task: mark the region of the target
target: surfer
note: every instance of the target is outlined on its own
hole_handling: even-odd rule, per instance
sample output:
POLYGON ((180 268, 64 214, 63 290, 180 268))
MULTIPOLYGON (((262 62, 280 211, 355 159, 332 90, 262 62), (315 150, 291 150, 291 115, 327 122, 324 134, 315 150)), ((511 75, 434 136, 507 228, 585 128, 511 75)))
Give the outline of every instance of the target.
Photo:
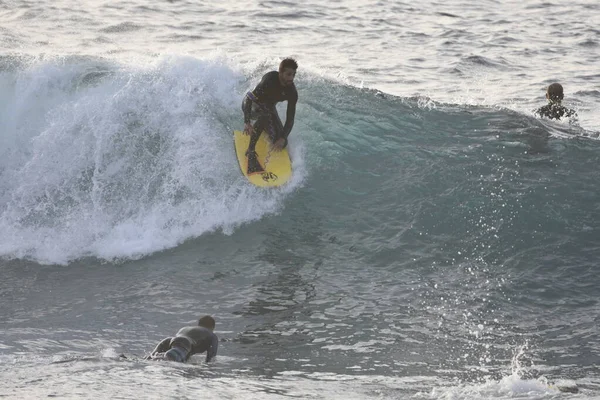
POLYGON ((553 83, 547 87, 546 97, 549 103, 545 106, 541 107, 537 110, 534 113, 546 118, 553 119, 560 119, 564 117, 575 117, 577 116, 576 112, 561 105, 561 101, 564 99, 563 86, 559 83, 553 83))
POLYGON ((298 95, 294 82, 295 77, 298 66, 294 59, 288 58, 281 61, 278 71, 272 71, 265 74, 254 90, 245 95, 242 104, 242 108, 244 115, 244 133, 250 136, 250 142, 246 154, 248 158, 248 174, 262 171, 264 170, 258 161, 255 146, 262 132, 266 131, 270 138, 273 149, 279 151, 287 146, 287 139, 293 127, 298 95), (277 102, 287 101, 286 124, 282 124, 275 107, 277 102), (254 124, 250 122, 256 120, 254 124))
POLYGON ((160 342, 146 359, 165 359, 180 362, 186 362, 192 355, 206 352, 206 361, 208 362, 216 356, 218 347, 218 337, 213 333, 215 326, 215 321, 213 317, 207 315, 199 319, 198 326, 187 326, 180 329, 174 337, 167 337, 160 342))

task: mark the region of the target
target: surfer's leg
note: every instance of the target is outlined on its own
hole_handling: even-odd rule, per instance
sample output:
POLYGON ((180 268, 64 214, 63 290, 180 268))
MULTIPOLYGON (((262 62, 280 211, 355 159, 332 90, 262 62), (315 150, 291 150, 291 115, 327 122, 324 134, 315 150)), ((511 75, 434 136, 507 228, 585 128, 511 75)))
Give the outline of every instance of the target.
POLYGON ((272 143, 276 142, 279 139, 283 137, 283 133, 284 129, 283 125, 275 108, 274 110, 273 108, 270 120, 269 133, 270 138, 272 143))
POLYGON ((246 155, 250 153, 255 152, 255 147, 258 140, 260 136, 265 129, 268 123, 268 119, 269 115, 268 111, 265 106, 260 105, 253 102, 251 110, 251 119, 255 121, 253 125, 253 132, 251 136, 249 146, 246 155))
POLYGON ((183 362, 187 361, 188 355, 192 349, 192 344, 190 339, 186 337, 182 336, 177 336, 171 340, 170 344, 170 348, 165 354, 165 358, 172 361, 183 362))
POLYGON ((259 117, 253 127, 253 132, 251 136, 249 146, 246 155, 248 159, 247 170, 248 175, 255 173, 259 173, 264 171, 264 168, 259 163, 257 154, 255 148, 257 142, 265 127, 265 123, 266 119, 265 116, 259 116, 259 117))
POLYGON ((251 136, 247 154, 255 151, 256 142, 257 143, 260 136, 265 128, 266 122, 265 124, 266 119, 264 116, 260 116, 256 121, 253 126, 253 132, 251 136))
POLYGON ((263 124, 263 130, 268 134, 270 142, 273 143, 283 135, 283 125, 279 117, 275 106, 267 108, 267 113, 265 116, 263 124))

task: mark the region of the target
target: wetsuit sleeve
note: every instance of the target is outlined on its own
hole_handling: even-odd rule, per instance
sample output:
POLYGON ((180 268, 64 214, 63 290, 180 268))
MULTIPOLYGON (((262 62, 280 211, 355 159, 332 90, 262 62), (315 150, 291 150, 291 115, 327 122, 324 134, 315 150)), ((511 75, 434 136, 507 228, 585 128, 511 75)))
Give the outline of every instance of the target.
POLYGON ((244 116, 244 122, 245 124, 250 123, 251 117, 250 119, 251 113, 252 101, 250 97, 248 95, 249 93, 244 96, 244 98, 242 102, 242 108, 244 116))
POLYGON ((160 342, 151 353, 151 357, 158 353, 163 353, 170 349, 170 343, 172 339, 171 337, 167 337, 160 342))
POLYGON ((208 362, 217 355, 218 345, 218 338, 217 336, 213 334, 211 344, 207 351, 206 362, 208 362))
POLYGON ((286 116, 286 120, 283 131, 283 136, 287 141, 287 138, 291 132, 292 128, 293 128, 296 109, 296 105, 298 98, 297 91, 288 101, 286 116))
POLYGON ((273 79, 273 75, 272 73, 268 73, 263 76, 261 80, 252 92, 251 92, 255 97, 254 101, 260 102, 264 102, 263 98, 265 94, 265 92, 272 83, 271 82, 273 79))
POLYGON ((252 101, 260 103, 264 94, 270 83, 270 74, 266 73, 258 84, 253 91, 247 93, 244 97, 242 104, 242 108, 244 115, 244 123, 250 123, 251 117, 252 101))

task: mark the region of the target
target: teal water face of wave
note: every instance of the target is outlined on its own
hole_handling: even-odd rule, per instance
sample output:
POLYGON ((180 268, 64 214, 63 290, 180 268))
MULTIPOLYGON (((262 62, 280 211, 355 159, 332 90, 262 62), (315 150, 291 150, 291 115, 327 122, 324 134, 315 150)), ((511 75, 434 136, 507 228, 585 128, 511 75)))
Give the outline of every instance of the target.
POLYGON ((540 376, 536 368, 547 369, 549 376, 578 377, 585 375, 599 359, 588 350, 598 348, 598 341, 589 337, 597 311, 595 263, 598 258, 599 213, 596 201, 598 140, 578 136, 579 129, 566 123, 547 122, 502 109, 437 104, 426 99, 402 99, 342 86, 329 86, 320 82, 306 85, 309 96, 303 106, 309 176, 303 191, 295 195, 274 227, 287 232, 280 239, 307 263, 323 263, 319 275, 327 282, 317 285, 316 292, 326 292, 343 300, 324 315, 341 317, 350 326, 328 336, 352 338, 358 325, 363 343, 374 337, 386 343, 372 346, 383 354, 369 358, 369 350, 343 346, 353 340, 339 340, 326 348, 351 352, 349 363, 377 369, 377 363, 394 360, 411 363, 411 373, 457 376, 467 379, 502 376, 517 344, 527 346, 523 362, 528 371, 523 376, 540 376), (297 230, 317 235, 316 244, 302 248, 297 230), (564 366, 563 358, 577 367, 564 366))

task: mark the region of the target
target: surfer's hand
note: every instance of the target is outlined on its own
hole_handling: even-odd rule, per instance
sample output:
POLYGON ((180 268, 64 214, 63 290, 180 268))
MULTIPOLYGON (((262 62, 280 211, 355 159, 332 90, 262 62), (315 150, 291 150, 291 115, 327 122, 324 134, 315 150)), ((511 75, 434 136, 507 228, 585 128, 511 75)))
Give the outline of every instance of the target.
POLYGON ((248 135, 252 135, 253 133, 253 128, 251 123, 246 123, 244 129, 244 134, 248 135))
POLYGON ((272 148, 277 151, 280 151, 285 147, 286 143, 286 139, 284 138, 279 138, 272 144, 272 148))

